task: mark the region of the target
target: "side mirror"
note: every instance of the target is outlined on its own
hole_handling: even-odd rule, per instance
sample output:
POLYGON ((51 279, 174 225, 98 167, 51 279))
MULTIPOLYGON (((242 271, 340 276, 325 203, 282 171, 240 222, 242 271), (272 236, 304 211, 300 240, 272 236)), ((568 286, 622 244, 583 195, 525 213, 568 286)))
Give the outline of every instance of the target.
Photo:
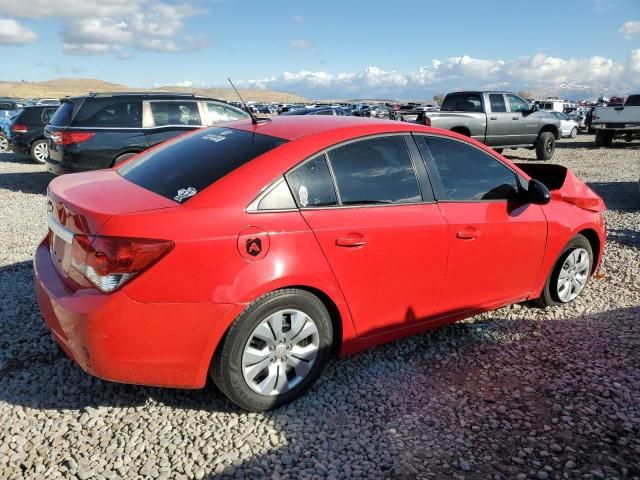
POLYGON ((551 195, 548 188, 541 182, 535 179, 529 180, 527 195, 529 201, 534 204, 540 205, 544 205, 549 203, 551 199, 551 195))

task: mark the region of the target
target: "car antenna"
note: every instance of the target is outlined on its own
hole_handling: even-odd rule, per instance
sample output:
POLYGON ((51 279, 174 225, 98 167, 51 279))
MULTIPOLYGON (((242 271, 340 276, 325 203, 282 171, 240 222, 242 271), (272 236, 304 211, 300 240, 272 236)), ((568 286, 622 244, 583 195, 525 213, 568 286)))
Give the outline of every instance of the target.
POLYGON ((256 117, 243 99, 238 91, 232 82, 230 78, 228 78, 228 80, 235 92, 238 96, 245 109, 250 116, 252 121, 252 124, 257 125, 261 121, 265 122, 270 121, 272 120, 268 118, 258 118, 256 117))

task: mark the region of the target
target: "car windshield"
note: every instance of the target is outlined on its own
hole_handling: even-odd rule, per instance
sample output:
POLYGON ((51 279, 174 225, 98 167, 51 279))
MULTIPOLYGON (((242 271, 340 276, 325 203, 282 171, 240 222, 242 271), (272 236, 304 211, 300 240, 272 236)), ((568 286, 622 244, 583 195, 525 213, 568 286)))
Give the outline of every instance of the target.
POLYGON ((229 128, 210 128, 196 131, 192 134, 166 144, 150 151, 125 164, 117 170, 122 177, 144 188, 180 203, 184 202, 232 171, 253 159, 285 143, 285 139, 229 128))

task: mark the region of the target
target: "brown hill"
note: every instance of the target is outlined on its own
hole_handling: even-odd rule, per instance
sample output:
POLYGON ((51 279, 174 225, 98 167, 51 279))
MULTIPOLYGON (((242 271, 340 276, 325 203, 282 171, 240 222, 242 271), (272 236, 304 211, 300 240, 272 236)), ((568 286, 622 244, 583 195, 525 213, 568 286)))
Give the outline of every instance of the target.
MULTIPOLYGON (((90 92, 143 91, 192 93, 227 100, 237 100, 237 95, 229 88, 212 88, 165 86, 157 88, 143 89, 134 89, 124 85, 107 82, 95 79, 69 78, 60 78, 42 82, 18 82, 0 81, 0 97, 35 98, 60 98, 66 96, 84 94, 90 92)), ((240 93, 246 101, 271 102, 304 102, 308 100, 303 97, 287 93, 268 90, 246 89, 240 89, 240 93)))

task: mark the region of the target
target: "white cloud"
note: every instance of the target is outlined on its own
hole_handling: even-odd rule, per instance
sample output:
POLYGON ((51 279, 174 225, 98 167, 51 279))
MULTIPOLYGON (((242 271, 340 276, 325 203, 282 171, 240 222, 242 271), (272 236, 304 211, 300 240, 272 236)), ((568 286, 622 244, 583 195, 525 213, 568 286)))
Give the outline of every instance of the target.
POLYGON ((0 0, 0 12, 22 18, 59 18, 63 24, 62 33, 63 51, 69 54, 86 55, 113 54, 119 57, 127 57, 131 49, 147 50, 167 52, 178 52, 194 50, 208 45, 206 38, 184 35, 185 20, 205 11, 199 6, 199 0, 184 0, 180 3, 158 0, 30 0, 27 8, 15 0, 0 0))
POLYGON ((0 45, 25 45, 34 43, 37 39, 37 35, 29 28, 22 25, 13 19, 0 19, 0 45))
POLYGON ((324 71, 312 71, 286 72, 270 77, 242 82, 243 86, 265 89, 286 90, 317 98, 375 97, 396 98, 429 98, 433 93, 451 91, 457 89, 488 89, 495 88, 515 90, 568 89, 589 89, 624 93, 640 88, 640 49, 631 51, 626 61, 617 61, 597 56, 586 58, 561 58, 540 54, 508 60, 477 59, 466 55, 444 59, 435 59, 411 72, 406 73, 370 66, 359 72, 332 73, 324 71))
POLYGON ((301 39, 298 39, 290 41, 289 46, 290 48, 295 49, 307 49, 312 47, 311 43, 305 40, 301 39))
POLYGON ((626 39, 630 40, 634 38, 640 38, 640 20, 636 20, 634 21, 628 21, 623 24, 619 31, 626 39))

